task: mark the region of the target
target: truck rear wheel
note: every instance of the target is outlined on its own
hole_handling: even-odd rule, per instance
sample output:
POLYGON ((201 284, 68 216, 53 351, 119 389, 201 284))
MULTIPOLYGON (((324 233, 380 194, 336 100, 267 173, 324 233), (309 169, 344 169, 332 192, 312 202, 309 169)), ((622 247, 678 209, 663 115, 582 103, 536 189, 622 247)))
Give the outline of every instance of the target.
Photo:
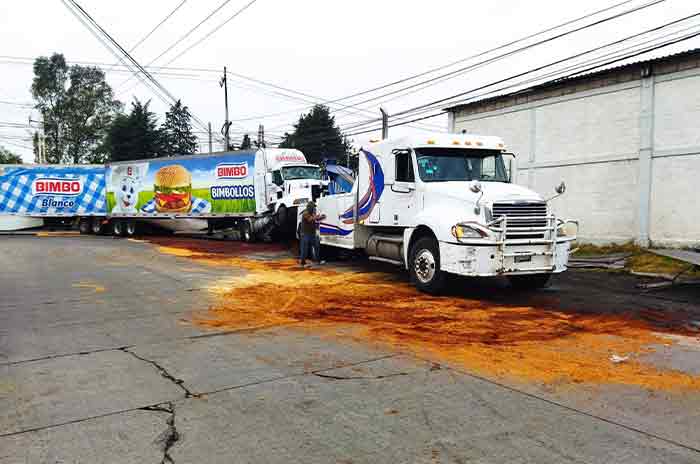
POLYGON ((127 221, 124 227, 124 231, 126 236, 129 237, 134 237, 137 233, 137 225, 136 221, 130 220, 128 221, 127 221))
POLYGON ((512 287, 517 290, 533 290, 543 288, 548 282, 550 280, 551 274, 531 274, 529 275, 516 275, 508 276, 508 278, 512 287))
POLYGON ((92 233, 92 230, 90 218, 80 218, 78 225, 79 231, 80 234, 84 234, 86 235, 92 233))
POLYGON ((440 265, 439 246, 436 240, 431 237, 425 237, 418 240, 411 249, 409 261, 409 271, 413 282, 419 290, 431 294, 437 294, 444 288, 446 281, 446 276, 445 272, 440 270, 440 265))
POLYGON ((119 219, 117 219, 112 221, 112 231, 113 235, 119 237, 124 236, 125 232, 125 225, 123 221, 119 219))
POLYGON ((102 233, 103 227, 102 222, 102 218, 98 217, 93 217, 91 223, 91 230, 92 234, 98 235, 102 233))

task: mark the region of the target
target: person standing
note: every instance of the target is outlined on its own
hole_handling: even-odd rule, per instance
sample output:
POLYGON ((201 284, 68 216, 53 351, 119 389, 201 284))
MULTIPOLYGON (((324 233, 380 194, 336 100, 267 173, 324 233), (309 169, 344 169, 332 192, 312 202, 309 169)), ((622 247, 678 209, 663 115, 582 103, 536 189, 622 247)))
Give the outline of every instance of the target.
POLYGON ((306 266, 306 258, 309 257, 309 251, 311 251, 311 259, 316 259, 319 264, 321 264, 320 253, 320 243, 317 235, 320 221, 325 219, 325 215, 321 215, 317 214, 315 202, 309 201, 302 215, 300 241, 300 262, 301 266, 306 266))

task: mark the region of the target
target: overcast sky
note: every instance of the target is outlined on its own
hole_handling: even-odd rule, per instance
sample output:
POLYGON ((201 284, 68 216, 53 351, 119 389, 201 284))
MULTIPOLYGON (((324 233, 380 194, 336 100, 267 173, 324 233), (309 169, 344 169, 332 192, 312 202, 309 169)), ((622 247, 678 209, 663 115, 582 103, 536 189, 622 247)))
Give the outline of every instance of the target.
MULTIPOLYGON (((297 1, 259 0, 207 39, 168 65, 172 67, 215 69, 227 67, 234 72, 326 100, 339 98, 455 61, 622 1, 590 0, 583 2, 544 0, 493 0, 486 2, 455 0, 433 0, 426 2, 391 0, 301 0, 297 1)), ((70 62, 117 63, 116 59, 70 12, 60 0, 27 0, 0 3, 0 69, 0 122, 26 122, 29 116, 38 117, 35 110, 17 104, 31 104, 32 58, 62 52, 70 62)), ((393 113, 464 91, 696 12, 699 8, 696 0, 668 0, 650 8, 547 44, 383 104, 393 113)), ((292 94, 238 77, 229 76, 230 118, 235 121, 231 131, 235 139, 247 131, 254 138, 259 124, 264 124, 271 139, 289 129, 312 98, 292 94), (263 118, 244 119, 274 113, 285 114, 263 118)), ((183 0, 135 1, 82 0, 78 1, 123 47, 130 49, 183 0)), ((193 113, 219 130, 224 118, 223 93, 218 84, 218 73, 171 70, 155 76, 164 86, 191 108, 193 113)), ((224 0, 189 0, 132 55, 145 66, 220 5, 224 0)), ((135 96, 143 101, 152 99, 152 108, 161 118, 167 106, 135 79, 125 82, 132 74, 121 67, 106 74, 119 99, 127 105, 135 96)), ((179 45, 152 64, 164 65, 228 18, 251 0, 231 0, 215 15, 179 45)), ((0 127, 0 144, 21 154, 27 162, 32 160, 27 130, 0 127)), ((379 100, 360 105, 365 112, 352 114, 342 111, 335 113, 338 123, 345 127, 378 115, 379 100)), ((410 131, 422 133, 427 129, 446 131, 447 117, 441 116, 407 127, 391 129, 394 135, 410 131)), ((700 46, 697 38, 662 51, 658 55, 700 46)), ((636 0, 596 19, 651 1, 636 0)), ((358 147, 377 133, 352 137, 358 147)), ((698 18, 668 31, 678 31, 700 23, 698 18)), ((342 103, 356 103, 382 92, 359 97, 342 103)), ((461 67, 477 62, 473 60, 462 63, 461 67)), ((456 65, 441 72, 460 68, 456 65)))

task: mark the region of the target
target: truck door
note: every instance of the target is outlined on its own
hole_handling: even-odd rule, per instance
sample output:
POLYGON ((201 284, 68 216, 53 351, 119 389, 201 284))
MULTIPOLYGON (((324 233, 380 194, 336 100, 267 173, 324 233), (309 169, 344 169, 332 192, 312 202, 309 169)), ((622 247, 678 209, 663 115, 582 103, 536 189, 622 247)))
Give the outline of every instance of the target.
POLYGON ((391 212, 391 217, 382 219, 382 224, 402 226, 411 226, 417 211, 415 175, 411 150, 407 149, 397 149, 392 152, 394 156, 395 173, 394 182, 391 187, 390 203, 392 207, 387 209, 391 212))

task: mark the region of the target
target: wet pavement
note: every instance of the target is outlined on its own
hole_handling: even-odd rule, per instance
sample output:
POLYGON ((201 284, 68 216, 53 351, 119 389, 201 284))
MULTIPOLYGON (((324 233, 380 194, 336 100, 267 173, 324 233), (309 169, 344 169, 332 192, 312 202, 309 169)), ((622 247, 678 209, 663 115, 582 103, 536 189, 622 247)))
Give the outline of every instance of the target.
POLYGON ((432 297, 415 292, 403 273, 391 267, 349 259, 311 270, 300 270, 284 246, 172 238, 145 241, 92 237, 4 237, 0 238, 0 358, 0 463, 41 462, 372 462, 530 462, 534 463, 587 462, 700 462, 700 290, 687 287, 643 294, 636 287, 637 277, 599 272, 570 272, 555 278, 548 289, 528 294, 512 292, 499 278, 475 281, 452 280, 448 296, 432 297))

